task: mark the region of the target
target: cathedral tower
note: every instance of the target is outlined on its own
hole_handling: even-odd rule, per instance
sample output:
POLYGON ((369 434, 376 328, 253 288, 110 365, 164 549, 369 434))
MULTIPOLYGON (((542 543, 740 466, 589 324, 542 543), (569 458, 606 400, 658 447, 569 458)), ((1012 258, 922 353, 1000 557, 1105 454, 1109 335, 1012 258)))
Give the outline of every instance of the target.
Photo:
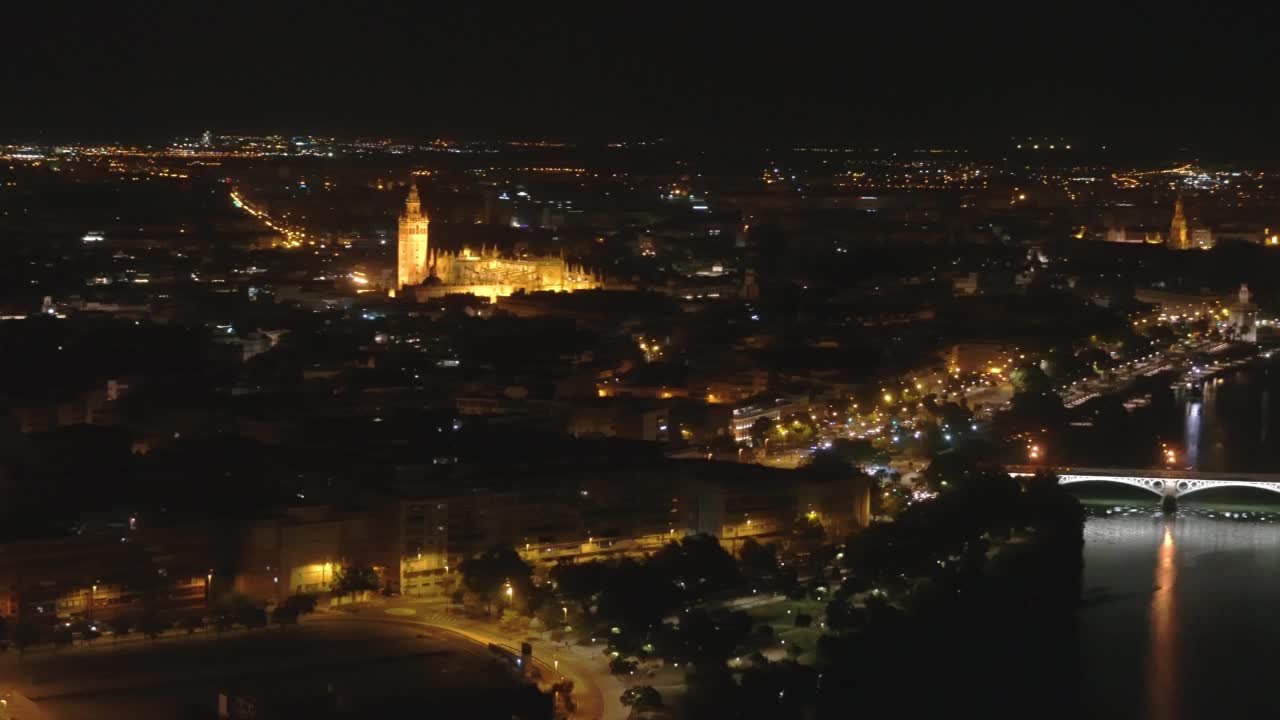
POLYGON ((1168 239, 1168 247, 1175 250, 1186 250, 1191 247, 1188 232, 1187 224, 1184 215, 1184 210, 1181 195, 1176 200, 1173 219, 1171 221, 1170 232, 1168 239))
POLYGON ((429 271, 428 262, 428 234, 429 218, 422 211, 416 183, 411 177, 410 188, 404 211, 399 218, 398 241, 397 288, 420 285, 427 279, 429 271))

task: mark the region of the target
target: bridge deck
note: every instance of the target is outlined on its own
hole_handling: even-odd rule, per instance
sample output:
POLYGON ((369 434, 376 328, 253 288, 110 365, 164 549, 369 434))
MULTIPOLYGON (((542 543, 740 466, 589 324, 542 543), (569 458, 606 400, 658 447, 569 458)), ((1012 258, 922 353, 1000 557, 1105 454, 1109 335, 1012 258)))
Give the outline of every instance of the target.
POLYGON ((1205 480, 1250 483, 1280 483, 1280 473, 1258 473, 1218 472, 1145 468, 1099 468, 1063 466, 1010 465, 1005 468, 1011 475, 1033 475, 1038 472, 1048 472, 1058 475, 1066 474, 1075 475, 1109 477, 1121 476, 1152 479, 1193 480, 1205 480))

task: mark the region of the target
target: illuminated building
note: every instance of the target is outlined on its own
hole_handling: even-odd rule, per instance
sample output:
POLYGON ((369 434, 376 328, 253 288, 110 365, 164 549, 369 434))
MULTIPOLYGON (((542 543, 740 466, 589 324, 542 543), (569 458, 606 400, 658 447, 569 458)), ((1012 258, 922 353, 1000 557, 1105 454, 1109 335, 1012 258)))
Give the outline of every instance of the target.
POLYGON ((1192 229, 1191 234, 1191 246, 1198 249, 1207 250, 1213 248, 1215 241, 1211 228, 1197 227, 1192 229))
POLYGON ((405 208, 399 219, 397 277, 397 288, 420 285, 428 278, 429 219, 422 211, 416 183, 411 182, 405 208))
POLYGON ((471 294, 495 299, 517 293, 542 291, 565 292, 603 287, 601 280, 578 265, 570 265, 562 255, 508 257, 501 254, 496 248, 482 246, 478 254, 466 246, 459 252, 429 250, 428 219, 422 211, 416 186, 411 186, 404 213, 399 217, 398 288, 413 287, 416 299, 421 301, 453 294, 471 294))
POLYGON ((1257 322, 1258 306, 1251 302, 1251 294, 1247 285, 1242 283, 1238 295, 1238 301, 1230 306, 1228 310, 1228 324, 1231 334, 1235 340, 1252 343, 1257 341, 1257 322))
POLYGON ((751 428, 758 420, 767 419, 778 423, 783 417, 796 413, 808 414, 810 407, 807 398, 778 396, 750 399, 734 406, 731 412, 730 429, 735 442, 746 442, 751 440, 751 428))
POLYGON ((1182 199, 1179 195, 1175 204, 1174 215, 1171 222, 1169 236, 1167 242, 1169 248, 1175 250, 1186 250, 1191 248, 1190 238, 1184 212, 1182 199))
POLYGON ((602 287, 601 279, 577 265, 570 265, 563 256, 504 257, 494 248, 482 248, 478 254, 465 247, 459 252, 432 252, 430 256, 431 277, 439 281, 427 284, 415 290, 419 300, 451 294, 472 294, 492 299, 511 295, 515 293, 543 291, 568 292, 602 287))
POLYGON ((1106 242, 1149 244, 1163 244, 1167 240, 1159 228, 1137 225, 1139 226, 1121 226, 1108 228, 1104 237, 1106 242))

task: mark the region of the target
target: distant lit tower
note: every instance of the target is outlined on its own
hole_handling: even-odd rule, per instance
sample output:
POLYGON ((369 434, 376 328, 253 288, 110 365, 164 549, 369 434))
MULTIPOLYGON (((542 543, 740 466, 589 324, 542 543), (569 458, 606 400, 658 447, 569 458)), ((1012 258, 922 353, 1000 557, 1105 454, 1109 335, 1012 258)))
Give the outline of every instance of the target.
POLYGON ((207 129, 202 132, 201 138, 201 144, 205 147, 212 147, 212 135, 210 130, 207 129))
POLYGON ((1228 334, 1237 341, 1253 343, 1257 343, 1257 324, 1258 306, 1251 301, 1251 292, 1246 284, 1241 284, 1238 294, 1238 301, 1230 306, 1228 310, 1228 334))
POLYGON ((416 181, 411 179, 409 192, 404 211, 399 218, 398 245, 397 288, 420 285, 428 278, 428 234, 429 218, 422 211, 416 181))
POLYGON ((1185 219, 1182 199, 1180 195, 1175 202, 1174 215, 1172 219, 1167 245, 1170 249, 1179 250, 1187 250, 1191 247, 1187 224, 1185 219))

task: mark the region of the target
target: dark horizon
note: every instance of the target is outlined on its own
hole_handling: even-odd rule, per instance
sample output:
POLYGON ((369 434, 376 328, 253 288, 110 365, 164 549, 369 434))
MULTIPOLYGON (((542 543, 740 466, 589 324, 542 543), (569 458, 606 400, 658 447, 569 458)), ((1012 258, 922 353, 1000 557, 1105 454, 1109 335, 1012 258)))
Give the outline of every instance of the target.
POLYGON ((157 4, 124 12, 88 11, 70 19, 15 18, 24 31, 4 51, 3 78, 10 100, 0 118, 0 137, 22 141, 76 138, 137 140, 198 134, 201 130, 427 137, 537 137, 603 141, 640 137, 715 139, 738 144, 899 140, 980 144, 1017 136, 1069 136, 1079 142, 1136 143, 1176 151, 1180 146, 1252 157, 1275 152, 1269 129, 1280 115, 1280 100, 1260 91, 1275 74, 1259 18, 1190 18, 1131 10, 1086 13, 1058 8, 958 10, 849 8, 809 10, 782 19, 746 12, 576 14, 504 10, 412 12, 389 8, 352 22, 339 7, 309 7, 306 13, 215 8, 175 10, 157 4))

